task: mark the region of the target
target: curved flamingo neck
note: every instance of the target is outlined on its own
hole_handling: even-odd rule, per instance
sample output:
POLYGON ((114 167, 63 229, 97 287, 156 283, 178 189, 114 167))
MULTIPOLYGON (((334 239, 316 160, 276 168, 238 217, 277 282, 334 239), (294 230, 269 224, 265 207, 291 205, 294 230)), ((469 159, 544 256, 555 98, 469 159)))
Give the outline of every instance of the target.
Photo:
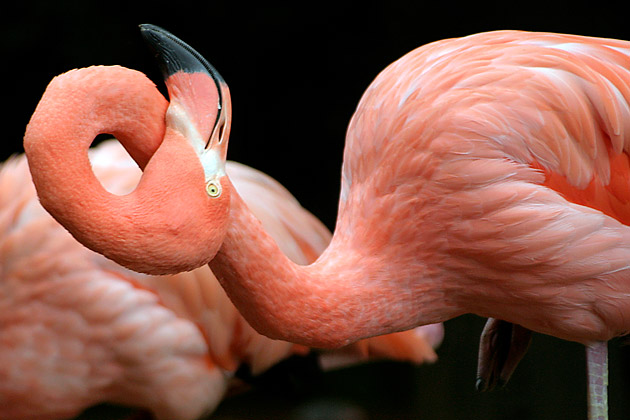
POLYGON ((331 243, 317 261, 308 266, 297 265, 287 258, 251 212, 238 194, 233 192, 231 205, 230 222, 224 242, 216 256, 209 264, 229 296, 249 323, 259 332, 272 338, 285 340, 312 347, 327 348, 343 346, 363 338, 411 328, 418 325, 439 322, 460 314, 459 309, 444 296, 444 290, 435 289, 436 282, 419 280, 411 271, 408 279, 399 278, 403 270, 387 270, 395 262, 389 262, 386 254, 365 255, 360 248, 349 246, 350 241, 338 232, 344 230, 338 227, 331 243), (401 286, 407 282, 408 293, 400 294, 401 286), (393 279, 391 272, 397 273, 393 279))
MULTIPOLYGON (((25 134, 24 145, 32 175, 42 205, 84 245, 133 270, 159 274, 189 270, 208 262, 218 247, 215 237, 224 233, 215 231, 227 215, 229 206, 208 206, 203 167, 190 163, 198 160, 190 144, 177 132, 165 126, 165 115, 168 104, 152 83, 142 73, 119 67, 93 67, 65 73, 51 82, 30 121, 25 134), (92 172, 87 151, 94 138, 101 133, 114 134, 144 170, 143 176, 135 190, 126 196, 117 196, 106 191, 92 172)), ((229 191, 223 199, 229 200, 229 191)))

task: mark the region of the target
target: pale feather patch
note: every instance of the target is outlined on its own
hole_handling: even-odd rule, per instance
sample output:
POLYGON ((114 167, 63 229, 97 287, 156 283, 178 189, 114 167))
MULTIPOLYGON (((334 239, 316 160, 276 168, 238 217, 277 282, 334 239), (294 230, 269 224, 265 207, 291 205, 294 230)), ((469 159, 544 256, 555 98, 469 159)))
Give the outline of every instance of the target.
POLYGON ((597 49, 592 47, 591 45, 584 44, 572 42, 558 43, 550 43, 546 43, 547 47, 565 51, 570 53, 579 54, 596 55, 597 49))
POLYGON ((630 135, 630 105, 617 86, 607 79, 605 81, 609 87, 609 88, 614 94, 618 106, 620 117, 619 125, 616 130, 612 139, 615 152, 620 153, 622 150, 629 151, 630 147, 630 140, 626 144, 625 140, 626 136, 630 135))
POLYGON ((352 186, 352 174, 351 172, 347 170, 343 170, 342 173, 341 191, 340 196, 340 200, 345 203, 347 200, 350 191, 352 186))
POLYGON ((187 113, 182 106, 175 102, 171 102, 167 110, 166 117, 167 125, 180 132, 190 143, 197 155, 203 168, 206 182, 220 177, 225 176, 225 162, 220 156, 218 152, 212 148, 206 149, 207 140, 203 139, 187 113))
POLYGON ((610 48, 621 53, 626 56, 630 56, 630 48, 625 48, 617 46, 608 46, 608 48, 610 48))

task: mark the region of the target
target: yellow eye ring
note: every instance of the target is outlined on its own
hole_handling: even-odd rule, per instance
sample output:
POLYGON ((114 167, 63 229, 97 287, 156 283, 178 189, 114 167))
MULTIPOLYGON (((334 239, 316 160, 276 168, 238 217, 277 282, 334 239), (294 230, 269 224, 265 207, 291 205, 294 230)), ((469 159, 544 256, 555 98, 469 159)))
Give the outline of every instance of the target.
POLYGON ((221 185, 219 181, 213 180, 212 180, 207 182, 206 187, 206 191, 209 196, 215 198, 220 196, 222 191, 221 185))

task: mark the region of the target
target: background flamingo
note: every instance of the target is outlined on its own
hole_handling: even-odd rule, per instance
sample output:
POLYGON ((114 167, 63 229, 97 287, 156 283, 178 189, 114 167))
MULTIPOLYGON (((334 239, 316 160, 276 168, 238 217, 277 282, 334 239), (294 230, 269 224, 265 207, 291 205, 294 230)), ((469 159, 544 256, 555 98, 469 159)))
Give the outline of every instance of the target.
MULTIPOLYGON (((445 3, 433 3, 429 12, 424 4, 406 0, 383 4, 365 3, 359 8, 341 0, 332 8, 312 8, 307 14, 297 5, 259 4, 245 10, 235 3, 197 5, 195 14, 186 8, 160 7, 160 2, 140 3, 137 9, 127 4, 125 15, 107 4, 61 1, 58 8, 38 0, 4 12, 10 24, 0 27, 4 58, 10 63, 19 63, 20 71, 9 65, 0 69, 3 79, 13 81, 4 85, 6 108, 0 152, 2 159, 21 151, 24 128, 47 83, 53 76, 73 67, 81 67, 95 63, 118 64, 141 69, 155 80, 160 80, 151 56, 142 53, 143 45, 137 34, 137 22, 150 21, 166 26, 185 39, 194 41, 229 80, 238 118, 231 134, 230 158, 264 170, 285 185, 310 210, 332 229, 336 220, 337 203, 329 197, 338 196, 344 132, 362 91, 383 67, 412 48, 440 39, 503 28, 550 31, 630 39, 623 15, 614 8, 595 8, 585 3, 573 3, 569 17, 564 3, 529 3, 530 7, 482 1, 454 9, 445 3), (271 99, 301 106, 275 107, 266 106, 271 99), (240 36, 211 37, 207 17, 212 16, 212 33, 240 36), (294 159, 306 144, 309 159, 294 159), (277 121, 280 114, 283 128, 269 126, 269 121, 277 121), (53 36, 56 42, 40 42, 53 36), (317 173, 317 177, 295 175, 317 173), (291 157, 279 165, 280 158, 291 157)), ((467 417, 490 419, 515 418, 582 418, 584 349, 578 344, 536 334, 528 354, 504 391, 479 394, 474 390, 477 340, 485 320, 471 314, 448 321, 448 334, 440 349, 441 363, 410 370, 393 364, 373 364, 325 376, 326 385, 317 385, 312 396, 339 395, 363 406, 377 418, 385 418, 396 409, 401 418, 411 418, 421 410, 423 418, 440 420, 467 417), (384 385, 392 375, 410 386, 394 392, 384 385), (414 393, 414 387, 428 388, 431 392, 414 393), (375 378, 367 384, 366 377, 375 378)), ((263 414, 291 406, 293 402, 278 394, 269 395, 260 389, 223 403, 216 416, 245 419, 244 406, 263 414)), ((627 355, 617 338, 611 346, 611 415, 630 411, 627 355)))
MULTIPOLYGON (((604 347, 593 345, 629 330, 626 271, 630 233, 625 225, 628 166, 625 131, 630 120, 627 60, 630 44, 620 41, 571 36, 503 31, 451 40, 419 48, 388 67, 372 84, 361 101, 348 130, 338 223, 331 244, 319 259, 308 267, 290 263, 241 201, 238 194, 233 192, 227 237, 210 266, 245 318, 259 331, 271 337, 324 347, 345 345, 362 338, 445 320, 468 311, 513 322, 526 328, 587 344, 590 376, 604 347)), ((68 178, 44 161, 51 151, 63 147, 72 152, 69 143, 49 146, 45 139, 48 109, 42 100, 27 129, 25 147, 38 192, 50 203, 64 197, 55 193, 68 178)), ((99 219, 97 208, 69 216, 63 205, 49 208, 72 232, 99 219)), ((603 388, 595 385, 589 397, 590 418, 604 418, 598 394, 603 388)), ((113 256, 109 243, 93 235, 96 250, 113 256)), ((172 36, 157 28, 143 27, 153 37, 172 40, 172 36)), ((197 259, 211 258, 215 248, 198 249, 197 259)), ((186 188, 202 190, 203 185, 191 178, 186 188)), ((79 172, 78 157, 68 154, 68 160, 79 172)), ((169 80, 175 78, 177 69, 168 69, 169 80)), ((124 211, 111 205, 107 211, 124 211)))
MULTIPOLYGON (((194 419, 213 410, 229 388, 237 384, 233 373, 245 364, 254 376, 292 354, 304 354, 308 349, 281 341, 271 340, 255 332, 242 318, 224 293, 208 267, 172 276, 146 276, 127 270, 80 245, 39 206, 33 186, 28 181, 28 168, 24 156, 18 156, 0 168, 0 419, 56 419, 73 417, 89 406, 106 401, 149 409, 159 419, 194 419)), ((327 244, 330 234, 320 222, 307 212, 274 180, 244 165, 230 163, 229 170, 234 182, 288 254, 297 262, 306 263, 314 259, 327 244)), ((325 364, 389 357, 416 363, 435 360, 433 349, 441 339, 441 325, 364 341, 337 354, 326 354, 325 364)), ((139 169, 117 142, 106 142, 92 151, 91 159, 96 175, 110 191, 120 194, 130 191, 139 179, 139 169)))

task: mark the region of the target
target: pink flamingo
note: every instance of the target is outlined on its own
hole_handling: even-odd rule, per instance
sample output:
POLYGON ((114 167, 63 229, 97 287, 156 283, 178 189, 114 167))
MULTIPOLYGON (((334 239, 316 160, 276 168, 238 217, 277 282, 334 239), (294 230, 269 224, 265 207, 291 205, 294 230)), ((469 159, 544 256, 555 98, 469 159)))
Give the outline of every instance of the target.
MULTIPOLYGON (((362 338, 446 320, 468 312, 516 324, 523 328, 586 344, 590 371, 597 368, 595 358, 606 353, 605 341, 630 330, 630 232, 629 189, 630 99, 630 42, 557 34, 501 31, 432 43, 409 53, 383 70, 364 94, 349 125, 346 140, 338 218, 331 244, 315 262, 306 266, 291 263, 271 239, 224 176, 220 181, 224 192, 231 192, 229 222, 225 232, 208 228, 200 215, 196 231, 210 244, 212 236, 223 244, 195 248, 191 259, 206 260, 239 310, 255 329, 270 337, 317 347, 342 346, 362 338)), ((76 124, 64 118, 65 126, 75 129, 66 139, 46 129, 52 115, 44 106, 37 109, 26 132, 25 147, 41 200, 79 239, 112 258, 117 243, 128 239, 110 231, 94 232, 89 226, 112 218, 130 234, 143 235, 145 223, 157 227, 157 222, 140 219, 140 226, 128 219, 125 207, 108 201, 105 207, 90 183, 82 190, 90 201, 80 210, 77 195, 63 195, 91 175, 75 143, 91 141, 91 135, 77 140, 76 124), (63 159, 64 171, 54 162, 63 159)), ((591 418, 604 417, 602 382, 591 391, 591 418)), ((147 254, 138 256, 137 270, 170 269, 147 254)), ((199 169, 204 163, 182 143, 180 159, 199 169)), ((206 189, 202 178, 191 179, 182 202, 189 203, 188 194, 206 189)), ((187 69, 167 71, 167 83, 174 78, 202 73, 187 69)), ((186 206, 194 216, 226 203, 186 206)), ((154 36, 172 40, 171 36, 153 27, 143 28, 154 36)), ((183 204, 171 200, 163 205, 177 208, 183 204)), ((178 238, 170 237, 168 247, 178 244, 178 238)), ((167 173, 180 177, 176 167, 167 173)))
MULTIPOLYGON (((284 341, 272 340, 255 332, 238 313, 207 266, 173 276, 149 276, 127 270, 76 242, 39 204, 32 184, 25 182, 29 177, 26 159, 22 155, 0 166, 0 371, 0 418, 4 420, 57 419, 74 417, 89 406, 105 401, 145 408, 159 420, 195 419, 212 411, 235 384, 234 373, 240 365, 247 364, 255 376, 293 353, 305 353, 308 349, 284 341)), ((307 264, 323 251, 331 237, 329 231, 272 178, 243 165, 228 161, 227 170, 235 186, 287 255, 297 263, 307 264)), ((440 343, 442 326, 436 326, 365 340, 338 352, 324 353, 322 363, 359 361, 377 357, 400 359, 418 363, 437 359, 432 347, 440 343)), ((117 142, 106 142, 91 151, 92 168, 110 192, 126 194, 137 184, 140 171, 117 142)))

